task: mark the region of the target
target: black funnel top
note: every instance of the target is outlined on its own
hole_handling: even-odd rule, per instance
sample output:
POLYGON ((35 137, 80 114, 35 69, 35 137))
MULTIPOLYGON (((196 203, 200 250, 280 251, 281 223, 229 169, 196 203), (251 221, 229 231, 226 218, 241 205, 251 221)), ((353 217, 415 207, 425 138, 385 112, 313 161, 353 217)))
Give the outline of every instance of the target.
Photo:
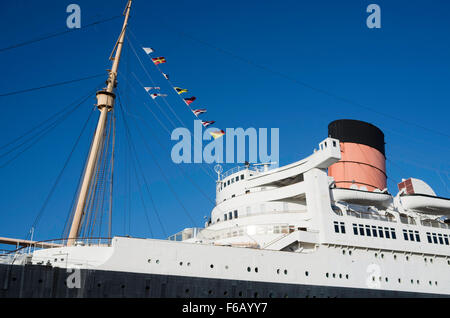
POLYGON ((331 122, 328 127, 328 136, 334 138, 338 139, 342 142, 349 142, 353 143, 362 144, 372 147, 378 150, 385 156, 385 149, 384 134, 380 129, 373 125, 362 121, 346 119, 342 119, 331 122))

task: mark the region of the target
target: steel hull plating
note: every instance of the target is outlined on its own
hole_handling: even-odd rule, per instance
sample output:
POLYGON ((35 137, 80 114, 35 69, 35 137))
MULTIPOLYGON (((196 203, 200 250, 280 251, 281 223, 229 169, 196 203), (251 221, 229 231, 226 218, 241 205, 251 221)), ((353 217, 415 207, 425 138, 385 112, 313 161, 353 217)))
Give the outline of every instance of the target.
POLYGON ((30 265, 21 266, 0 264, 0 298, 7 298, 211 298, 273 298, 320 298, 335 297, 342 298, 387 297, 449 297, 445 295, 380 290, 293 284, 272 283, 217 279, 180 276, 159 275, 93 270, 80 270, 79 275, 75 280, 73 288, 67 288, 72 283, 68 279, 71 274, 64 269, 47 266, 30 265))

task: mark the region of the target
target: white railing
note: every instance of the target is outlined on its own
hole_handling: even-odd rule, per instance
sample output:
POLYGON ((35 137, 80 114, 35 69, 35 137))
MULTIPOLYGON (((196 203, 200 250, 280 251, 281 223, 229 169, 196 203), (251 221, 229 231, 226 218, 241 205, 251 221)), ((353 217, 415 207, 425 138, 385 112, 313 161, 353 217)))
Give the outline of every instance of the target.
POLYGON ((258 168, 254 167, 240 166, 236 166, 238 167, 235 167, 226 171, 225 173, 221 174, 221 176, 220 180, 222 180, 231 175, 240 171, 245 170, 251 170, 257 172, 259 172, 258 168))

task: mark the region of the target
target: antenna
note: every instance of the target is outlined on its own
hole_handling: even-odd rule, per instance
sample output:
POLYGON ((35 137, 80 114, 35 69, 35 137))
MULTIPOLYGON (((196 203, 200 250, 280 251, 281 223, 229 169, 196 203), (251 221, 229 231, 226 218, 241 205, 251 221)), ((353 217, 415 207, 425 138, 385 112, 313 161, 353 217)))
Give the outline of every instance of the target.
POLYGON ((214 171, 217 173, 218 177, 217 181, 220 181, 220 177, 222 172, 223 172, 223 167, 219 164, 218 164, 214 167, 214 171))

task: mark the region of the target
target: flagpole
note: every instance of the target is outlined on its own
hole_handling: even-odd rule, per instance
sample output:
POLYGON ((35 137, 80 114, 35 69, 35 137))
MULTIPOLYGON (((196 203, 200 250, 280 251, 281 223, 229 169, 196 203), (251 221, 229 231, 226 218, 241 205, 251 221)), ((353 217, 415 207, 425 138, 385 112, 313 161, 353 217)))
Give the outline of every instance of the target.
POLYGON ((97 107, 100 111, 100 115, 88 159, 80 190, 77 201, 73 219, 67 242, 67 246, 73 245, 79 234, 82 218, 85 212, 86 203, 89 191, 97 164, 101 147, 104 141, 103 137, 105 129, 108 113, 113 109, 115 101, 115 96, 114 92, 117 85, 117 73, 130 13, 132 0, 129 0, 126 8, 124 12, 125 18, 121 32, 111 55, 115 52, 114 58, 110 58, 113 62, 107 81, 107 86, 104 90, 97 92, 97 107))

